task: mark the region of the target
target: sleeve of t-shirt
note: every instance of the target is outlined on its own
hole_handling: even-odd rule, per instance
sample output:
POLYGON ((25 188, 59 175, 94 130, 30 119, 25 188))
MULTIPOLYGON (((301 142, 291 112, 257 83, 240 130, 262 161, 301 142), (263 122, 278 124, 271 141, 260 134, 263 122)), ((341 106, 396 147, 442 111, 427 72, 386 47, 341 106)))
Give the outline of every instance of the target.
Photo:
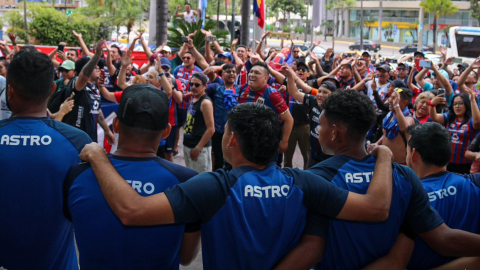
POLYGON ((446 127, 449 123, 449 113, 447 112, 448 113, 444 113, 442 114, 444 118, 444 124, 446 127))
POLYGON ((209 221, 215 214, 225 203, 225 201, 228 196, 230 188, 226 186, 226 180, 227 174, 223 171, 219 171, 212 173, 204 173, 196 176, 184 183, 175 186, 164 191, 171 205, 175 220, 175 223, 179 223, 183 222, 190 223, 201 221, 205 223, 209 221))
POLYGON ((310 94, 311 95, 315 97, 318 93, 318 89, 312 87, 310 94))
POLYGON ((480 151, 480 133, 479 133, 470 144, 467 149, 469 150, 467 151, 478 152, 480 151))
POLYGON ((446 96, 446 101, 448 106, 451 106, 451 102, 453 101, 453 98, 455 94, 455 92, 453 89, 452 92, 449 96, 446 96))
POLYGON ((326 239, 328 234, 329 226, 329 218, 322 216, 316 215, 310 212, 307 213, 306 223, 303 232, 303 234, 309 235, 313 235, 326 239))
POLYGON ((114 92, 114 96, 116 100, 117 103, 120 103, 123 92, 124 91, 117 91, 119 92, 114 92))
POLYGON ((175 78, 177 78, 177 74, 180 67, 181 66, 177 66, 173 72, 174 73, 172 73, 175 78))
POLYGON ((464 175, 468 180, 469 178, 471 182, 476 186, 480 188, 480 173, 475 173, 477 174, 466 174, 464 175))
POLYGON ((316 102, 316 97, 313 95, 309 94, 305 94, 304 96, 303 105, 307 107, 309 111, 315 106, 316 102))
POLYGON ((417 235, 431 230, 441 225, 444 221, 435 209, 430 204, 428 196, 418 177, 410 168, 396 164, 395 163, 395 168, 408 180, 412 187, 411 199, 404 220, 406 227, 412 234, 417 235))
POLYGON ((323 176, 304 171, 301 171, 297 169, 285 169, 288 171, 294 176, 295 185, 299 186, 304 193, 303 202, 308 211, 316 215, 323 215, 330 218, 335 218, 343 208, 347 199, 349 191, 339 188, 327 180, 323 176))
POLYGON ((251 68, 252 68, 253 65, 250 60, 247 60, 245 63, 245 67, 248 75, 248 72, 249 74, 251 68))
POLYGON ((313 88, 317 88, 318 90, 319 86, 318 83, 318 79, 311 79, 313 80, 309 80, 305 83, 313 88))
POLYGON ((269 98, 274 107, 276 111, 279 116, 283 115, 289 109, 282 96, 276 91, 274 91, 270 93, 269 98))
POLYGON ((217 76, 216 79, 211 83, 224 84, 224 80, 221 78, 217 76))

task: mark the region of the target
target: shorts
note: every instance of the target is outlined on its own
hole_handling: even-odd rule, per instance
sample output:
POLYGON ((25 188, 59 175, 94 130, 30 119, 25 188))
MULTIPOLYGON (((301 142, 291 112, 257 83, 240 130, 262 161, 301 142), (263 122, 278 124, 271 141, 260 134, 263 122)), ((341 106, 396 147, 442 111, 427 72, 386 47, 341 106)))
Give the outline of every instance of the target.
POLYGON ((165 153, 173 153, 173 149, 175 144, 177 130, 177 126, 173 126, 169 135, 166 139, 165 148, 165 153))
POLYGON ((183 126, 186 121, 187 115, 187 109, 177 109, 177 127, 183 127, 183 126))

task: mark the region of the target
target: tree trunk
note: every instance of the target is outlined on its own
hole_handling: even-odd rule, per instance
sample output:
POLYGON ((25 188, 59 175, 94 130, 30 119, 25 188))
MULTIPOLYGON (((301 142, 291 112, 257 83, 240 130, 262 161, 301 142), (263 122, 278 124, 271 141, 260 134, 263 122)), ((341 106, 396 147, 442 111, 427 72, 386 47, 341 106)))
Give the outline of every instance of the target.
POLYGON ((433 28, 433 51, 435 54, 437 42, 437 13, 434 13, 433 28))
POLYGON ((242 22, 241 23, 242 27, 241 28, 241 39, 240 44, 244 45, 249 46, 250 40, 249 36, 250 34, 249 30, 250 28, 250 9, 251 1, 249 0, 243 0, 241 4, 241 18, 242 22))
POLYGON ((377 38, 380 42, 381 41, 382 31, 382 25, 383 9, 383 0, 380 0, 379 3, 379 10, 378 27, 378 33, 377 38))
POLYGON ((156 44, 159 45, 167 42, 167 32, 168 10, 168 0, 155 0, 157 1, 156 14, 156 44))
POLYGON ((338 35, 336 36, 341 37, 343 36, 343 22, 344 12, 343 10, 339 10, 339 17, 338 15, 339 20, 338 35))
POLYGON ((339 14, 338 9, 335 9, 334 18, 334 27, 335 25, 334 30, 333 37, 337 37, 337 36, 338 30, 337 32, 338 26, 338 20, 339 14))

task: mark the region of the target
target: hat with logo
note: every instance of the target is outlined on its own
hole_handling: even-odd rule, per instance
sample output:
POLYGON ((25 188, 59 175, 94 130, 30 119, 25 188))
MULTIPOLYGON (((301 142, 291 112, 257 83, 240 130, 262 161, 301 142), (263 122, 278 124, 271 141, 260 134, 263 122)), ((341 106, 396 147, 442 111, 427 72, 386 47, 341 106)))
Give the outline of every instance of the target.
POLYGON ((67 60, 63 62, 58 68, 58 70, 65 70, 69 71, 71 70, 75 70, 75 64, 74 62, 70 60, 67 60))
POLYGON ((145 83, 143 84, 138 84, 127 87, 124 91, 122 95, 118 110, 118 118, 121 123, 130 127, 148 130, 162 130, 166 128, 168 123, 169 113, 168 99, 165 93, 156 88, 150 84, 145 83))

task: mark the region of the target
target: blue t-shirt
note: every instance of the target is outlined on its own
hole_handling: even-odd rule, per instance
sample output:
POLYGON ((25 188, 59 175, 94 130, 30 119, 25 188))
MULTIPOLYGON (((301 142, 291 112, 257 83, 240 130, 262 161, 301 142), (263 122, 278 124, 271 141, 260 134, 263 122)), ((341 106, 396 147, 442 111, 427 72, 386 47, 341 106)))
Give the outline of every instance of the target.
MULTIPOLYGON (((473 183, 468 178, 461 175, 445 171, 438 174, 430 175, 422 179, 422 183, 428 195, 431 204, 439 213, 444 220, 447 226, 453 229, 458 229, 477 234, 480 232, 480 188, 473 183)), ((407 269, 430 269, 445 264, 454 258, 445 257, 432 250, 420 237, 416 237, 415 246, 407 269)))
MULTIPOLYGON (((110 209, 104 198, 91 167, 89 163, 82 163, 72 166, 65 179, 64 202, 65 215, 73 222, 75 234, 80 256, 80 264, 83 269, 179 269, 180 251, 181 244, 185 230, 185 224, 146 227, 124 226, 110 209)), ((198 173, 193 170, 167 161, 158 157, 146 158, 135 158, 110 155, 110 160, 121 176, 142 196, 150 196, 162 192, 167 188, 186 181, 198 173)))
POLYGON ((69 168, 80 161, 78 156, 82 148, 91 141, 90 137, 83 131, 63 123, 45 118, 21 118, 13 117, 6 120, 0 121, 0 164, 2 164, 0 178, 0 268, 9 269, 79 269, 75 250, 73 232, 71 224, 62 214, 62 191, 63 181, 69 168))
MULTIPOLYGON (((393 189, 391 207, 387 221, 373 223, 330 220, 330 227, 328 233, 324 255, 318 269, 340 269, 344 270, 359 269, 388 253, 395 243, 401 228, 410 234, 414 235, 428 231, 442 224, 443 220, 429 204, 427 195, 415 173, 407 167, 393 163, 393 189)), ((330 180, 337 186, 356 193, 363 194, 367 192, 374 171, 376 160, 373 156, 367 155, 364 159, 359 160, 343 155, 333 157, 313 167, 308 171, 330 180)))
POLYGON ((224 133, 224 128, 227 121, 227 116, 233 107, 237 105, 238 94, 240 86, 236 85, 231 89, 227 89, 223 84, 211 83, 206 87, 206 92, 209 97, 213 102, 214 116, 215 132, 224 133))
POLYGON ((329 182, 307 172, 288 168, 280 169, 272 163, 262 170, 258 170, 251 167, 240 167, 228 172, 221 170, 196 176, 189 181, 166 190, 165 193, 171 204, 176 222, 193 222, 202 221, 202 249, 204 269, 270 269, 293 248, 298 244, 302 231, 307 234, 315 235, 325 238, 325 218, 307 219, 307 210, 313 215, 323 215, 327 217, 336 217, 342 209, 348 195, 347 191, 337 188, 329 182))

